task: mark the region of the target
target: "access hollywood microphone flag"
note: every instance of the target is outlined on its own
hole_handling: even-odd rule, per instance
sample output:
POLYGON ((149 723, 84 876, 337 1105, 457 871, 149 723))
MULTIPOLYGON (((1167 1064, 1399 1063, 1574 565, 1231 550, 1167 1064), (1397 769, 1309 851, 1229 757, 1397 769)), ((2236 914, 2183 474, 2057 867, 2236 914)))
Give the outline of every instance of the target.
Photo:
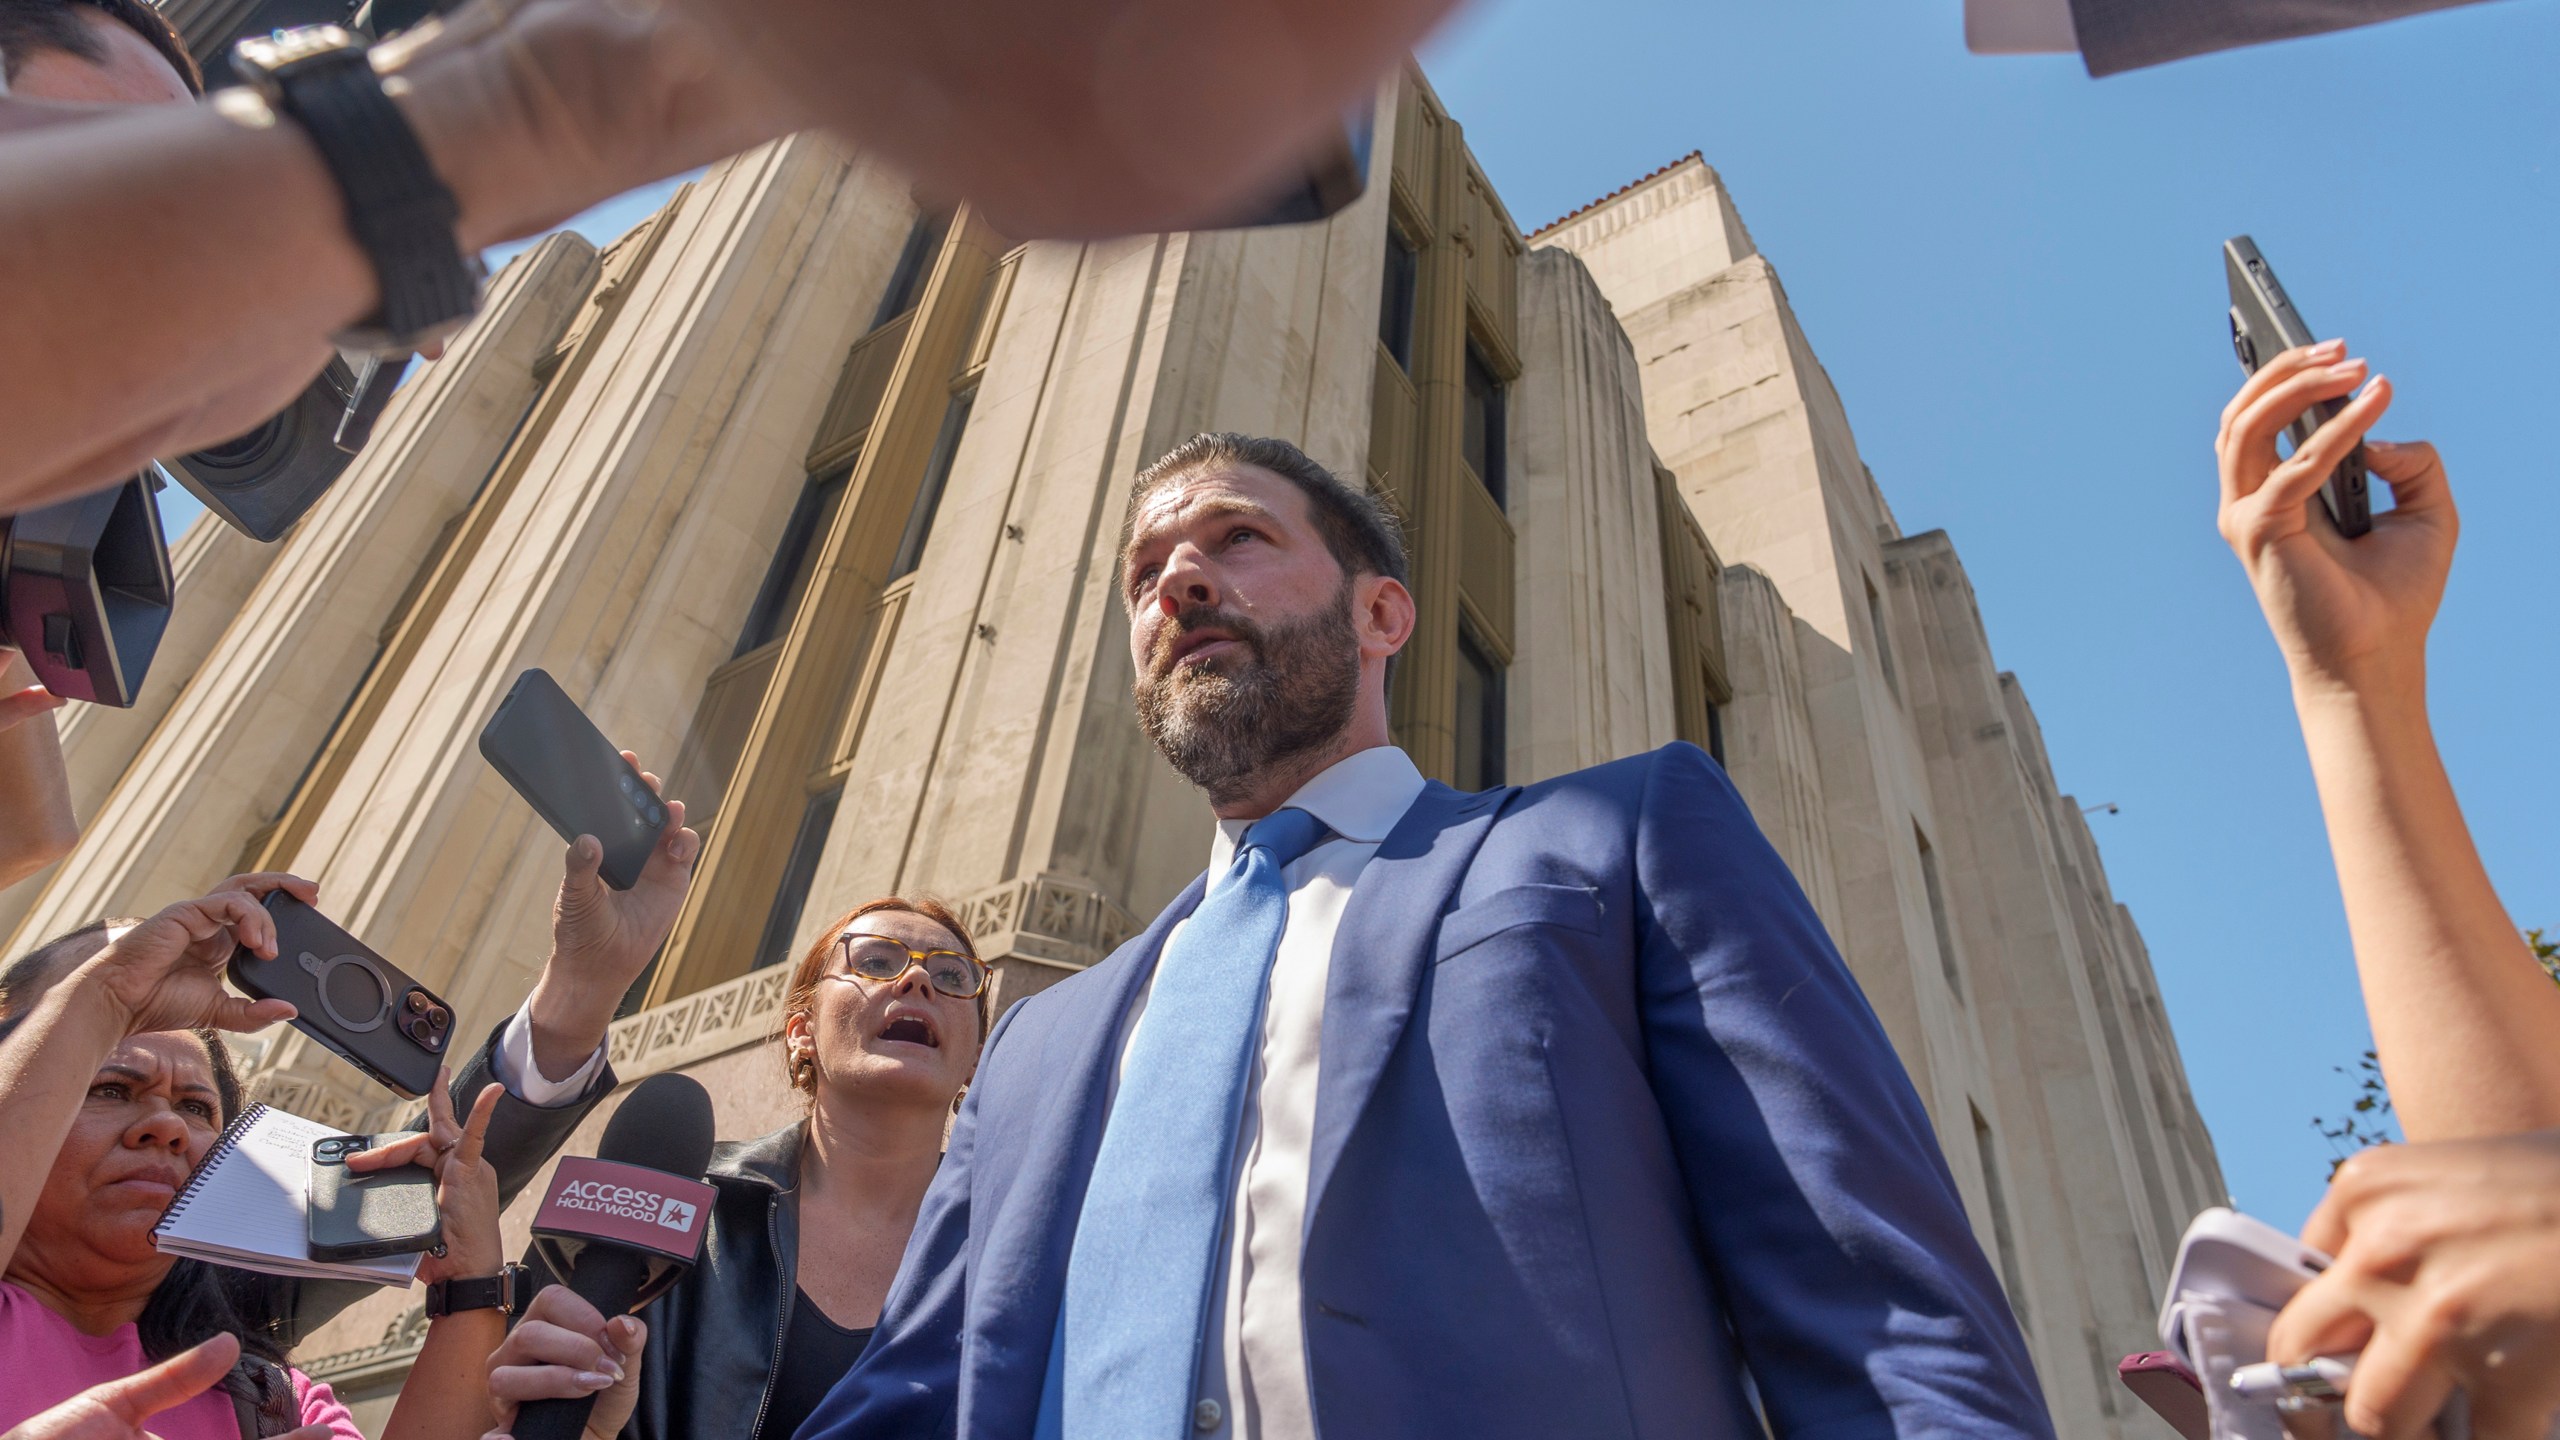
MULTIPOLYGON (((716 1191, 701 1179, 712 1149, 714 1121, 709 1096, 699 1083, 682 1074, 663 1073, 640 1082, 608 1123, 595 1157, 562 1156, 545 1187, 532 1225, 534 1253, 550 1271, 607 1317, 634 1312, 674 1286, 696 1262, 706 1233, 716 1191)), ((515 1440, 577 1440, 595 1403, 590 1397, 535 1401, 522 1406, 514 1430, 515 1440)))

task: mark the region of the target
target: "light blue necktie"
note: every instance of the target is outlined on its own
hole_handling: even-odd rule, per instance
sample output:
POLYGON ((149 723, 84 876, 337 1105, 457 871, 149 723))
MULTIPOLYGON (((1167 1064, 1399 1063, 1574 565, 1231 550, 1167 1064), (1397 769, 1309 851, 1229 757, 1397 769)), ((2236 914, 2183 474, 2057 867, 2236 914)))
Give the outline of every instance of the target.
POLYGON ((1284 809, 1258 822, 1159 960, 1144 1014, 1121 1065, 1118 1087, 1081 1209, 1036 1432, 1040 1440, 1175 1440, 1192 1430, 1192 1406, 1209 1299, 1229 1203, 1233 1150, 1271 965, 1288 918, 1284 869, 1311 850, 1328 830, 1306 810, 1284 809))

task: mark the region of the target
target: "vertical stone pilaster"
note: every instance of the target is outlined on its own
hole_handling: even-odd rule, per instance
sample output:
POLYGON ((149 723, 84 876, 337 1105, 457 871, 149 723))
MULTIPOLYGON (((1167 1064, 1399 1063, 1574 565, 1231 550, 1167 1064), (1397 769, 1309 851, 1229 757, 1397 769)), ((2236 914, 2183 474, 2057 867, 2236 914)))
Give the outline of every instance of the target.
MULTIPOLYGON (((795 137, 718 165, 616 253, 605 304, 568 350, 538 416, 466 521, 419 608, 368 681, 324 793, 312 793, 280 860, 321 880, 333 917, 449 996, 473 1037, 521 1001, 543 957, 562 844, 476 753, 478 730, 522 669, 545 667, 613 739, 645 757, 671 756, 705 676, 725 658, 803 479, 800 463, 864 297, 877 298, 878 269, 842 262, 890 179, 819 137, 795 137)), ((289 1039, 269 1065, 297 1076, 340 1073, 289 1039)))
POLYGON ((1516 550, 1519 642, 1511 671, 1509 779, 1530 782, 1663 745, 1677 738, 1654 459, 1645 437, 1635 355, 1584 266, 1565 251, 1534 251, 1522 262, 1521 379, 1514 391, 1509 513, 1523 540, 1516 550))

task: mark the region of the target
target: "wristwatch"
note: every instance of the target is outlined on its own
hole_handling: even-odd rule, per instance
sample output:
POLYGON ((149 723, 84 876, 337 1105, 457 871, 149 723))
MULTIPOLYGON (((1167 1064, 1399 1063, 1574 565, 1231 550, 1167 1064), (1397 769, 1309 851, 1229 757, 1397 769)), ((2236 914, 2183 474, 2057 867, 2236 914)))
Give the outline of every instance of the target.
POLYGON ((242 39, 233 49, 233 69, 274 111, 295 120, 312 140, 342 192, 349 228, 370 259, 379 281, 381 307, 355 327, 331 338, 340 348, 390 355, 414 351, 452 334, 478 310, 486 271, 477 258, 464 255, 455 234, 459 203, 436 171, 410 125, 373 69, 365 39, 337 25, 310 25, 242 39))
POLYGON ((428 1285, 424 1306, 425 1316, 432 1321, 456 1312, 483 1309, 500 1309, 511 1320, 521 1317, 528 1308, 534 1287, 527 1266, 509 1261, 497 1275, 435 1281, 428 1285))

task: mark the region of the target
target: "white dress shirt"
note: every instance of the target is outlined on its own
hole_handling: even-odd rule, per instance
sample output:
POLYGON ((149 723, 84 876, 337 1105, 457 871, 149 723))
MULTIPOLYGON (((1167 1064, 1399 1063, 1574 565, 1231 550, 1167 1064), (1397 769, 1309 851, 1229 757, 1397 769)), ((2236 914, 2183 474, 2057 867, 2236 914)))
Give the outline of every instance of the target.
POLYGON ((545 1075, 533 1056, 529 998, 508 1021, 491 1053, 491 1071, 508 1094, 537 1108, 557 1108, 582 1098, 605 1063, 606 1047, 601 1045, 568 1078, 554 1081, 545 1075))
MULTIPOLYGON (((1301 1311, 1302 1244, 1317 1096, 1323 1010, 1337 927, 1364 867, 1425 787, 1423 778, 1403 750, 1385 745, 1353 754, 1311 779, 1283 805, 1311 812, 1334 833, 1284 872, 1289 908, 1269 978, 1259 1052, 1247 1080, 1225 1236, 1227 1259, 1209 1302, 1213 1331, 1204 1347, 1195 1410, 1196 1434, 1272 1440, 1314 1440, 1301 1311)), ((1223 875, 1250 821, 1220 821, 1212 844, 1209 874, 1223 875)), ((1147 995, 1142 992, 1123 1033, 1123 1056, 1143 1019, 1147 995)), ((1183 929, 1180 923, 1166 937, 1168 949, 1183 929)))

